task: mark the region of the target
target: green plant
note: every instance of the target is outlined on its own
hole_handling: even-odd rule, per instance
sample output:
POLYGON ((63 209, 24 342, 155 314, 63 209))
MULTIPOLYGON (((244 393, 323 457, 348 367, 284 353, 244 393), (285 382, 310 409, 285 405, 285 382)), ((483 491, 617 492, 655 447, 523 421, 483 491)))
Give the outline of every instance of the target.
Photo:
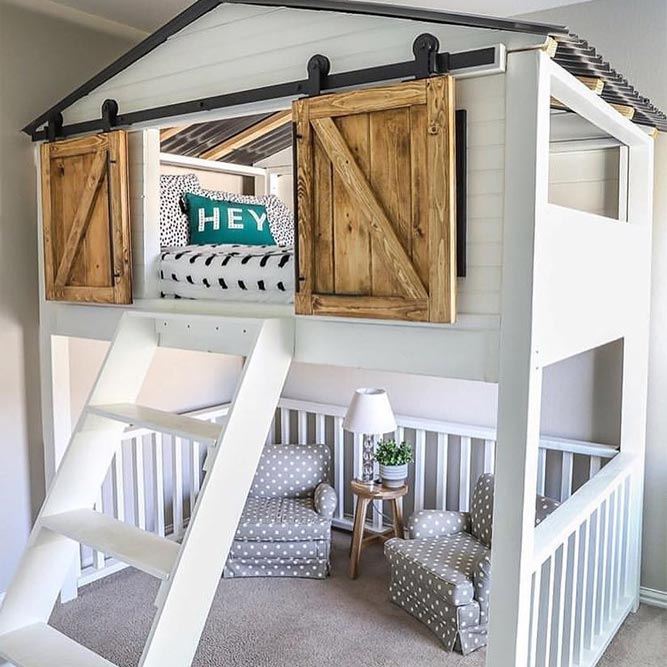
POLYGON ((387 466, 397 466, 407 464, 413 462, 413 452, 411 446, 405 442, 398 443, 394 440, 385 440, 378 443, 374 458, 380 464, 387 466))

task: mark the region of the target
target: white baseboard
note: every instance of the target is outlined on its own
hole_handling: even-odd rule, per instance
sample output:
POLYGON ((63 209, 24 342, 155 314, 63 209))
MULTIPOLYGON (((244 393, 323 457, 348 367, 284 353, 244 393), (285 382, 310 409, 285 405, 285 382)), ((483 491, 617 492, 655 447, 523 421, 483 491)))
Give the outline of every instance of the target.
POLYGON ((640 602, 644 604, 667 609, 667 591, 662 591, 644 587, 640 587, 640 602))

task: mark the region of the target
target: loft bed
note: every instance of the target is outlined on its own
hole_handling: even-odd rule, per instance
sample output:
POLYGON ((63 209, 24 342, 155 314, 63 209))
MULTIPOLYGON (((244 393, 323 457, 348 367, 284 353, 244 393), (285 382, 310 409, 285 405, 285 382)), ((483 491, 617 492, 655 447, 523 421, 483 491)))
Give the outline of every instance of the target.
MULTIPOLYGON (((221 501, 219 480, 228 479, 229 525, 215 528, 223 553, 231 537, 291 360, 499 383, 492 603, 507 613, 491 615, 488 664, 548 664, 552 650, 572 665, 576 638, 564 629, 565 608, 579 631, 577 665, 593 665, 638 599, 651 231, 652 135, 667 128, 667 118, 596 54, 593 48, 566 28, 365 3, 202 0, 25 128, 41 146, 43 250, 40 309, 46 454, 51 477, 65 445, 59 437, 58 410, 62 336, 114 339, 79 438, 92 438, 106 457, 119 433, 108 424, 113 416, 135 423, 128 411, 101 403, 134 402, 149 355, 159 345, 238 354, 247 361, 225 431, 217 435, 206 483, 211 498, 221 501), (296 196, 295 305, 161 297, 159 219, 160 131, 283 111, 293 103, 296 196), (620 453, 535 530, 532 526, 543 369, 553 363, 623 338, 623 399, 620 453), (596 565, 601 552, 588 546, 592 528, 619 536, 627 557, 624 575, 601 594, 597 583, 613 576, 596 565), (465 137, 455 135, 454 112, 467 113, 465 162, 467 197, 459 197, 454 164, 465 137), (466 212, 465 255, 457 254, 457 210, 466 212), (51 194, 71 186, 80 203, 67 209, 51 194), (67 158, 82 160, 69 180, 67 158), (392 132, 403 138, 394 148, 386 139, 392 132), (92 201, 102 191, 107 207, 92 201), (79 175, 92 172, 91 186, 79 175), (602 613, 609 622, 590 623, 602 613)), ((161 589, 155 626, 142 664, 162 664, 176 654, 191 661, 208 608, 205 598, 188 619, 179 618, 177 602, 186 600, 194 572, 215 581, 217 560, 201 533, 212 526, 210 504, 188 529, 177 568, 161 589)), ((28 585, 39 579, 47 591, 35 616, 46 619, 58 590, 29 564, 0 611, 0 655, 4 631, 18 627, 15 612, 28 585)), ((82 498, 100 487, 79 479, 82 498)), ((39 520, 31 549, 42 540, 39 520)))

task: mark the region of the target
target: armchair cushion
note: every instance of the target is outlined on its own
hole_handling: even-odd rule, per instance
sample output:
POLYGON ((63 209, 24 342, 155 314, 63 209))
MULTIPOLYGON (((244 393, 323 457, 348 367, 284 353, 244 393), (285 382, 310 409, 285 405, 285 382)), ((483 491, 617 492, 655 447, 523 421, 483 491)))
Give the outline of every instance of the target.
POLYGON ((411 594, 422 598, 426 590, 430 602, 437 607, 451 605, 460 606, 472 602, 474 597, 473 574, 475 567, 481 558, 488 554, 488 550, 468 533, 460 533, 447 537, 441 537, 405 540, 394 538, 385 543, 385 554, 392 569, 392 581, 396 581, 411 594))
POLYGON ((235 537, 236 540, 268 542, 278 542, 316 540, 329 540, 330 534, 330 520, 323 517, 315 511, 313 501, 308 498, 265 498, 248 497, 235 537))
POLYGON ((324 445, 267 445, 262 454, 249 495, 256 498, 276 498, 280 497, 301 498, 312 497, 317 486, 329 479, 331 455, 329 449, 324 445))
POLYGON ((315 490, 314 499, 314 507, 316 512, 325 519, 332 519, 338 503, 337 495, 333 487, 327 483, 320 483, 315 490))
POLYGON ((425 538, 429 538, 454 535, 461 532, 469 531, 470 515, 465 512, 438 510, 422 510, 412 514, 408 521, 408 529, 409 539, 425 538))

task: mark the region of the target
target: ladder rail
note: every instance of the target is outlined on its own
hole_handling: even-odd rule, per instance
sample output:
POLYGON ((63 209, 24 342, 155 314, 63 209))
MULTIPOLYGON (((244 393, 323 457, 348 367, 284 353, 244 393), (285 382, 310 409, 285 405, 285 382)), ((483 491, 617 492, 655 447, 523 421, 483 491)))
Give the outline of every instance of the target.
POLYGON ((18 656, 19 667, 46 667, 43 648, 53 646, 53 653, 69 664, 100 667, 112 664, 47 626, 59 592, 77 555, 80 543, 113 553, 163 581, 156 601, 157 611, 139 667, 162 667, 167 664, 187 667, 193 660, 274 415, 294 353, 294 323, 291 318, 253 319, 195 318, 191 324, 183 317, 125 312, 32 531, 26 551, 0 609, 0 655, 18 656), (208 468, 181 547, 174 543, 162 544, 161 539, 93 510, 101 485, 111 465, 125 426, 138 420, 159 426, 165 433, 183 432, 209 444, 208 468), (135 405, 158 345, 179 347, 245 355, 245 362, 224 428, 135 405))
POLYGON ((140 663, 141 667, 161 667, 166 664, 189 666, 194 657, 242 512, 293 356, 294 348, 294 326, 291 320, 265 320, 259 331, 251 352, 246 358, 241 377, 221 437, 211 456, 210 465, 184 539, 172 577, 164 585, 168 588, 159 596, 157 613, 140 663))
MULTIPOLYGON (((89 415, 84 411, 80 417, 29 538, 27 547, 16 574, 7 591, 0 612, 0 635, 37 623, 47 623, 61 588, 77 552, 78 545, 68 538, 42 529, 41 517, 93 506, 125 425, 106 419, 89 415)), ((127 312, 122 318, 87 402, 131 402, 136 400, 158 343, 158 337, 150 321, 133 317, 127 312)))

